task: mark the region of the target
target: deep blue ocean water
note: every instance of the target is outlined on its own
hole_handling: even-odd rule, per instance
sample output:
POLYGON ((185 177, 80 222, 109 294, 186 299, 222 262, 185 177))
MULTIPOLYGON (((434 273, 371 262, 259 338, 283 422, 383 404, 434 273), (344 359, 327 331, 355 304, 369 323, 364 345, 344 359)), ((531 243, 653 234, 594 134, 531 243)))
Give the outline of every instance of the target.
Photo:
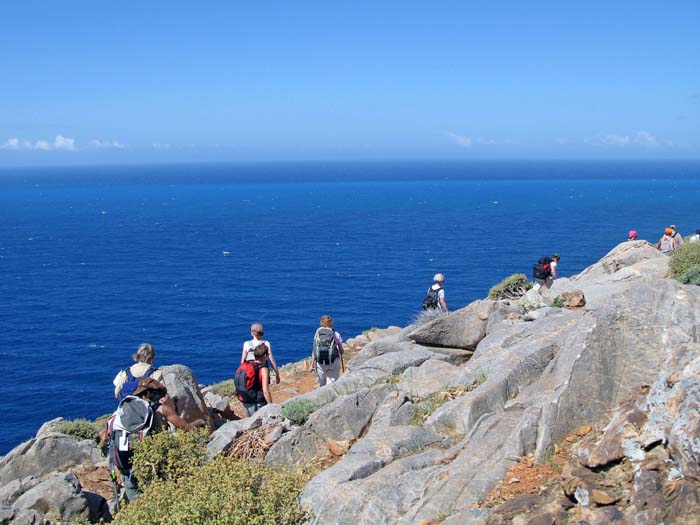
POLYGON ((346 339, 372 326, 407 325, 417 312, 434 273, 444 272, 447 303, 453 310, 485 295, 492 284, 517 271, 530 274, 533 262, 542 255, 561 252, 560 274, 571 275, 599 259, 635 228, 642 238, 657 241, 664 227, 674 222, 684 235, 700 227, 700 162, 577 162, 543 162, 260 164, 100 168, 22 169, 0 171, 0 353, 3 373, 0 383, 0 455, 34 434, 42 422, 54 417, 96 417, 114 410, 111 380, 142 341, 153 343, 159 365, 183 363, 191 367, 200 383, 212 383, 232 377, 251 321, 262 321, 280 364, 306 357, 319 316, 329 313, 346 339))

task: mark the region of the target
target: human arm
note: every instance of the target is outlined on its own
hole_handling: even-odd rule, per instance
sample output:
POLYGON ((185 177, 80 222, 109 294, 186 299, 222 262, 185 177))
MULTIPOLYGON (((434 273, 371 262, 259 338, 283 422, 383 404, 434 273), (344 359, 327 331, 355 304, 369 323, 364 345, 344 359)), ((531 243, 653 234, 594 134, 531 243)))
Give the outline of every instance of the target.
POLYGON ((441 289, 438 296, 442 311, 446 314, 448 314, 448 307, 446 303, 444 290, 442 289, 441 289))
POLYGON ((272 352, 271 346, 269 342, 267 342, 268 352, 268 358, 273 369, 274 369, 276 377, 276 384, 279 384, 281 381, 279 370, 278 368, 272 352))
POLYGON ((260 370, 262 383, 262 387, 263 393, 265 399, 268 404, 272 404, 273 403, 271 395, 269 388, 269 375, 270 373, 267 367, 264 366, 260 368, 260 370))
POLYGON ((188 432, 198 427, 205 426, 206 422, 202 419, 197 419, 190 424, 178 415, 174 404, 171 398, 167 395, 160 399, 160 409, 161 413, 165 419, 176 427, 188 432))
POLYGON ((127 375, 125 371, 121 370, 114 379, 113 382, 114 388, 115 386, 114 393, 115 399, 118 399, 124 384, 127 380, 127 375))
POLYGON ((241 358, 240 364, 242 364, 245 362, 247 354, 247 341, 243 343, 241 358))

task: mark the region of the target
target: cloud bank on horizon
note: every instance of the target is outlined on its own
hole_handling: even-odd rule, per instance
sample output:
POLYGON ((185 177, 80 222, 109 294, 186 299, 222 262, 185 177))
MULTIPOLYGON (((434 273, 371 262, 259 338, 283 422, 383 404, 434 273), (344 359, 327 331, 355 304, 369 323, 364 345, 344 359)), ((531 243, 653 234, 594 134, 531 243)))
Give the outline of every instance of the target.
POLYGON ((700 73, 695 20, 700 19, 700 2, 680 0, 672 6, 626 0, 612 4, 600 0, 574 5, 476 5, 448 0, 438 9, 391 0, 378 4, 361 0, 351 6, 317 2, 269 7, 216 2, 206 9, 194 4, 145 5, 98 5, 82 0, 64 6, 29 2, 0 4, 0 17, 8 22, 0 36, 0 69, 7 79, 0 102, 0 165, 43 163, 206 160, 211 161, 413 158, 700 158, 700 73))

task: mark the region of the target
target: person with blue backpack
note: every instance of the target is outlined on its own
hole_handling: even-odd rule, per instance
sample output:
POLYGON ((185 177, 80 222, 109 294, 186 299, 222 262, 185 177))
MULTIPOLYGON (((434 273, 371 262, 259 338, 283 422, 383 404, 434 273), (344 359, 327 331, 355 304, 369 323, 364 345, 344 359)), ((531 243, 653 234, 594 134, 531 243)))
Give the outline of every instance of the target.
POLYGON ((142 343, 132 357, 136 363, 121 370, 113 380, 115 399, 122 400, 127 396, 133 394, 137 387, 140 379, 146 377, 150 377, 162 383, 162 372, 157 368, 153 364, 155 357, 155 352, 153 346, 148 343, 142 343))

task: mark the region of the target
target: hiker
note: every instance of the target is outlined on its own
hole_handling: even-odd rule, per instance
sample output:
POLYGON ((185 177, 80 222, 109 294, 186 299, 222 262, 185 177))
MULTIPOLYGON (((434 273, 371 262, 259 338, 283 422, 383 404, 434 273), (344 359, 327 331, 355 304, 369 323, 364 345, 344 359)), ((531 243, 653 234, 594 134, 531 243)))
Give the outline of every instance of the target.
POLYGON ((341 367, 344 372, 343 358, 344 350, 342 337, 333 327, 333 319, 328 315, 323 315, 320 320, 320 326, 316 331, 313 343, 313 349, 311 359, 311 371, 316 372, 318 380, 319 387, 336 381, 340 375, 341 367))
POLYGON ((674 251, 683 245, 684 240, 682 235, 678 232, 676 226, 672 225, 669 227, 672 231, 671 237, 673 238, 674 242, 674 251))
POLYGON ((250 328, 252 339, 244 342, 241 357, 241 364, 247 361, 255 361, 254 349, 261 344, 265 344, 268 350, 268 359, 266 365, 269 369, 271 365, 274 370, 276 378, 276 384, 280 384, 281 380, 280 373, 273 355, 269 341, 262 339, 264 332, 263 325, 260 323, 253 323, 250 328))
POLYGON ((700 242, 700 229, 696 229, 695 232, 695 234, 690 237, 689 242, 691 243, 700 242))
POLYGON ((253 350, 254 358, 252 361, 244 361, 237 370, 234 379, 238 398, 242 403, 246 411, 248 416, 252 416, 255 412, 267 404, 272 404, 272 399, 269 387, 269 369, 267 365, 267 361, 269 354, 269 348, 266 343, 261 343, 253 350))
POLYGON ((132 357, 135 362, 135 364, 120 371, 113 381, 115 399, 121 400, 128 395, 132 395, 138 385, 139 381, 142 377, 152 377, 162 383, 162 372, 157 368, 153 366, 155 355, 154 347, 148 343, 142 343, 138 348, 136 353, 132 357))
POLYGON ((140 380, 132 395, 128 395, 121 400, 117 409, 107 423, 106 433, 108 438, 109 464, 115 486, 115 495, 119 500, 116 484, 116 467, 121 474, 127 500, 131 502, 141 494, 137 479, 133 476, 131 460, 133 455, 132 443, 134 439, 142 439, 150 433, 165 430, 168 423, 188 432, 207 423, 201 418, 189 424, 178 415, 164 385, 152 377, 145 377, 140 380))
POLYGON ((675 247, 674 239, 672 235, 674 231, 669 227, 664 230, 664 234, 659 241, 656 246, 657 250, 664 254, 669 256, 673 254, 675 247))
POLYGON ((434 275, 434 284, 429 289, 423 301, 423 310, 438 310, 445 314, 449 313, 445 298, 445 292, 443 287, 444 283, 444 275, 440 273, 434 275))
POLYGON ((542 287, 550 288, 552 286, 553 280, 558 278, 557 271, 557 267, 560 260, 560 255, 557 252, 550 257, 548 256, 541 257, 533 267, 533 278, 535 282, 535 289, 542 287))
POLYGON ((637 240, 638 236, 638 232, 635 230, 630 230, 628 236, 628 241, 632 241, 637 240))

